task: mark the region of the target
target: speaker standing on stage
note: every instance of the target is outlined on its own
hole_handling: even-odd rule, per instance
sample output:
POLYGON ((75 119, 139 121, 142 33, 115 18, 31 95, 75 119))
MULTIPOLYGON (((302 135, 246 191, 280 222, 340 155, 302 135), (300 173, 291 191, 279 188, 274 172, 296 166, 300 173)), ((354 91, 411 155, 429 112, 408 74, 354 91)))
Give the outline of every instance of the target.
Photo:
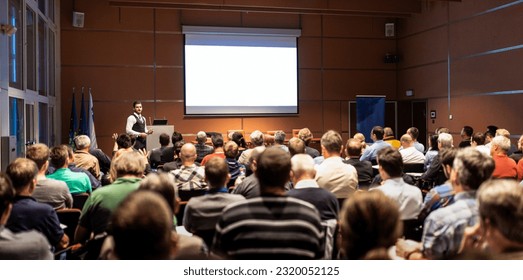
POLYGON ((142 116, 142 103, 139 101, 135 101, 133 104, 133 113, 127 118, 126 129, 126 133, 132 136, 136 137, 134 148, 137 149, 142 149, 146 148, 146 139, 148 134, 152 134, 153 130, 147 129, 145 117, 142 116))

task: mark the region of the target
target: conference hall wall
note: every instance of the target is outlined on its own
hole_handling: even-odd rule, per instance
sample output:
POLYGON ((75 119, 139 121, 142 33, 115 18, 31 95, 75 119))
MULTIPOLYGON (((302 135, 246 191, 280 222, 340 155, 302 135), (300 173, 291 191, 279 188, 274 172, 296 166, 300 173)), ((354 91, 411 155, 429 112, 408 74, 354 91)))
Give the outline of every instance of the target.
POLYGON ((344 140, 349 137, 349 101, 354 101, 357 94, 385 95, 388 100, 397 100, 397 87, 396 64, 384 64, 383 59, 385 53, 396 53, 396 40, 384 37, 384 24, 394 19, 384 17, 307 15, 300 14, 212 11, 118 7, 110 6, 108 1, 83 1, 76 1, 76 10, 85 12, 85 28, 72 28, 72 1, 61 1, 61 50, 62 120, 62 141, 66 141, 69 127, 69 113, 71 109, 71 87, 91 87, 93 92, 96 132, 99 145, 106 153, 110 153, 112 146, 111 133, 124 133, 126 117, 132 112, 132 102, 136 99, 144 101, 144 116, 153 118, 167 118, 169 124, 174 124, 176 130, 184 134, 193 134, 200 130, 225 133, 229 129, 242 129, 249 133, 257 128, 263 131, 281 129, 290 134, 293 128, 309 127, 317 138, 327 130, 332 129, 342 132, 344 140), (299 85, 299 115, 286 117, 184 117, 183 90, 183 36, 181 32, 182 25, 195 25, 270 28, 298 28, 303 31, 298 43, 299 85))
POLYGON ((523 52, 522 48, 523 44, 523 3, 519 1, 481 1, 465 0, 447 3, 437 2, 426 3, 422 6, 423 12, 410 18, 398 20, 398 51, 402 59, 398 66, 398 99, 409 100, 403 93, 408 89, 414 89, 415 98, 427 99, 427 109, 436 111, 436 120, 428 122, 428 132, 434 131, 439 126, 449 127, 454 134, 455 144, 459 143, 459 133, 463 125, 469 125, 478 131, 486 131, 487 125, 494 125, 508 129, 512 133, 514 143, 523 131, 523 112, 521 105, 523 101, 523 52))

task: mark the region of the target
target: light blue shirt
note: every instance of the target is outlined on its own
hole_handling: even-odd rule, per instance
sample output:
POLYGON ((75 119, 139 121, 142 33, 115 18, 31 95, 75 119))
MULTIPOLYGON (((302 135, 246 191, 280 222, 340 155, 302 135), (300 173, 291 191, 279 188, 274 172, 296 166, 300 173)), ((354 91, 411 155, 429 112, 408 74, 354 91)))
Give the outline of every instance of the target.
POLYGON ((365 150, 363 154, 360 158, 360 161, 366 160, 371 161, 376 159, 377 153, 380 150, 386 147, 392 147, 390 144, 382 140, 377 140, 379 141, 374 142, 371 146, 366 149, 365 150))

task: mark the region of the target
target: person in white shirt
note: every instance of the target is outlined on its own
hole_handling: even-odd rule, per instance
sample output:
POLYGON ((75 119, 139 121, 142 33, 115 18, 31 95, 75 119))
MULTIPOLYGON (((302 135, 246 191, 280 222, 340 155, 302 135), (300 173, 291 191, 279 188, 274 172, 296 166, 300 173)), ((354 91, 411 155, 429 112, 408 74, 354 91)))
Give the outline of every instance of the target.
POLYGON ((148 129, 146 124, 146 120, 144 116, 142 116, 142 111, 143 109, 141 101, 133 101, 133 113, 127 118, 126 127, 126 133, 136 138, 134 147, 137 149, 142 149, 146 148, 146 139, 148 134, 152 134, 153 130, 148 129))
POLYGON ((402 158, 400 152, 389 147, 383 149, 378 152, 378 163, 379 173, 383 181, 382 185, 370 190, 379 190, 392 199, 397 202, 399 207, 401 220, 408 220, 417 218, 422 208, 422 195, 421 191, 418 187, 405 183, 402 177, 402 171, 403 167, 402 158))
POLYGON ((425 159, 425 155, 419 151, 415 148, 413 139, 412 138, 409 134, 404 134, 401 138, 400 140, 402 148, 400 151, 399 151, 403 159, 403 163, 410 163, 408 164, 417 163, 424 163, 425 159))

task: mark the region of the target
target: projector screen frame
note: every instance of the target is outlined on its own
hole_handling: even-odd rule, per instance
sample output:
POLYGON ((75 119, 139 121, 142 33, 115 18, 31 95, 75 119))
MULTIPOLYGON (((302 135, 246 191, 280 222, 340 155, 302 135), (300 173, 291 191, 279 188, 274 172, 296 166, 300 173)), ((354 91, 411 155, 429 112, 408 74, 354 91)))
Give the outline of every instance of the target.
MULTIPOLYGON (((192 118, 217 117, 221 118, 234 117, 281 117, 298 116, 300 112, 299 95, 300 97, 299 74, 298 38, 301 36, 301 29, 285 29, 263 28, 224 27, 212 26, 182 26, 182 31, 184 43, 183 52, 183 64, 184 69, 183 73, 184 101, 184 118, 192 118), (186 34, 200 34, 225 35, 268 36, 294 37, 296 54, 296 96, 296 105, 289 108, 295 108, 295 112, 288 113, 282 112, 265 112, 261 113, 255 112, 246 112, 246 111, 235 113, 227 112, 221 113, 209 112, 195 113, 187 113, 187 92, 186 53, 187 39, 186 34)), ((249 106, 244 106, 247 107, 253 107, 249 106)))

